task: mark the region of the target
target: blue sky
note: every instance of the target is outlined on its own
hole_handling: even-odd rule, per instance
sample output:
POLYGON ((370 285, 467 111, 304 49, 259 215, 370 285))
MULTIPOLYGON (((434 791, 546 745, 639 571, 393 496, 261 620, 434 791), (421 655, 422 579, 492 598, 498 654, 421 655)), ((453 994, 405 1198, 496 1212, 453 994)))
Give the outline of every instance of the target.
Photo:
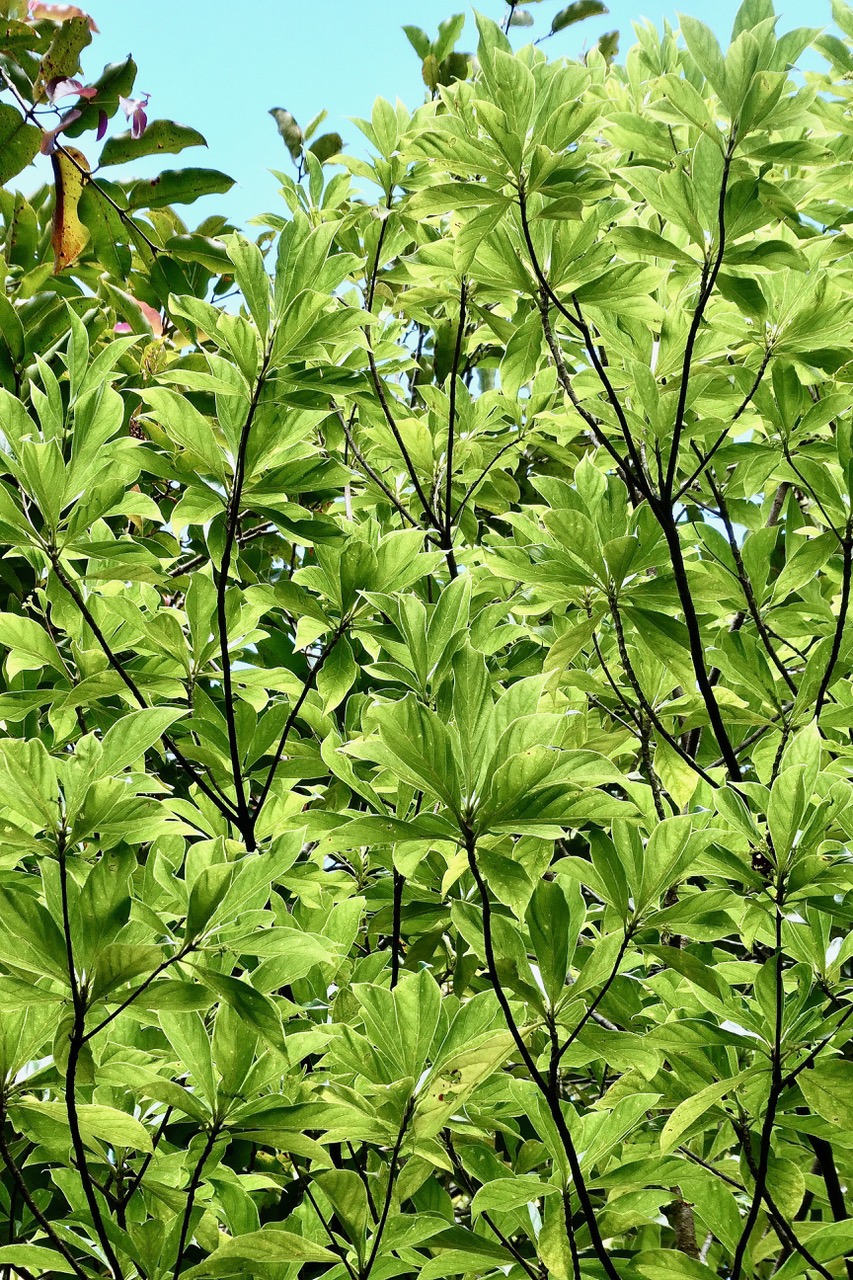
MULTIPOLYGON (((84 56, 84 72, 94 78, 103 63, 132 53, 139 66, 137 88, 151 93, 149 118, 166 117, 196 126, 208 138, 209 151, 189 150, 178 156, 141 162, 133 170, 144 177, 167 165, 207 164, 229 173, 238 182, 227 197, 212 197, 185 210, 191 227, 208 211, 225 212, 238 223, 264 211, 281 211, 276 182, 269 169, 290 170, 290 161, 267 110, 275 105, 288 108, 303 124, 324 107, 330 115, 323 127, 338 130, 355 151, 364 145, 358 130, 347 121, 348 116, 369 116, 374 97, 400 98, 412 107, 424 100, 419 61, 402 31, 402 24, 416 24, 434 35, 441 20, 470 6, 449 0, 239 0, 143 0, 82 0, 102 31, 84 56)), ((665 16, 675 23, 676 6, 705 20, 726 40, 739 0, 674 0, 671 6, 656 0, 610 0, 610 14, 569 28, 546 43, 551 54, 578 55, 605 31, 619 27, 623 52, 633 41, 632 20, 645 16, 659 25, 665 16)), ((830 0, 777 0, 781 30, 798 25, 830 25, 830 0)), ((544 32, 565 0, 527 4, 536 19, 533 35, 544 32)), ((499 20, 504 12, 500 0, 478 0, 478 9, 499 20)), ((519 47, 531 37, 528 31, 515 30, 512 37, 519 47)), ((472 46, 470 17, 461 47, 472 46)))

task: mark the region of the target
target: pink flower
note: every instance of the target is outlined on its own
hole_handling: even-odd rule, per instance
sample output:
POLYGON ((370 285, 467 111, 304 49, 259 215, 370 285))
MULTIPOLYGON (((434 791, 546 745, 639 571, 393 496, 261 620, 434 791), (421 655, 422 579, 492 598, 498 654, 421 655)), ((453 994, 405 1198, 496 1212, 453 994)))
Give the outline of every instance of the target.
POLYGON ((150 94, 144 94, 140 99, 131 99, 119 96, 119 102, 127 118, 131 123, 131 136, 135 139, 141 137, 147 126, 147 117, 145 109, 150 99, 150 94))
POLYGON ((97 88, 93 86, 85 86, 78 80, 66 77, 51 77, 44 86, 48 100, 52 103, 63 97, 73 95, 86 99, 94 98, 97 94, 97 88))

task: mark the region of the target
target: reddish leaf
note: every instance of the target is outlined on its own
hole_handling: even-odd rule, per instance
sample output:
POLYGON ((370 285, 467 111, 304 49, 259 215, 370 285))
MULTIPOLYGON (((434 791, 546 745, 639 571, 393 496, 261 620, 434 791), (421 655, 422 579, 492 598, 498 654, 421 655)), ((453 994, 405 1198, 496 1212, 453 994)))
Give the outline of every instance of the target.
POLYGON ((76 5, 68 4, 56 4, 42 3, 38 0, 29 0, 28 9, 28 16, 30 21, 39 21, 44 20, 56 23, 61 23, 75 17, 84 19, 87 23, 90 31, 97 33, 99 30, 93 18, 76 5))

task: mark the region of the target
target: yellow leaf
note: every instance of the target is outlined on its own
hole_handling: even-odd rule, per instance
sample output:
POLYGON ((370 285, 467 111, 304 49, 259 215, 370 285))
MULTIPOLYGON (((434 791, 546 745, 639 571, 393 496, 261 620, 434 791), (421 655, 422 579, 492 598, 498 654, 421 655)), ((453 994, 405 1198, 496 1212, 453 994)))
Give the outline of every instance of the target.
POLYGON ((55 257, 54 274, 74 263, 87 244, 89 233, 78 217, 78 206, 86 178, 80 167, 88 174, 90 168, 85 156, 77 149, 68 147, 65 154, 58 151, 51 156, 55 180, 55 205, 53 219, 52 241, 55 257))

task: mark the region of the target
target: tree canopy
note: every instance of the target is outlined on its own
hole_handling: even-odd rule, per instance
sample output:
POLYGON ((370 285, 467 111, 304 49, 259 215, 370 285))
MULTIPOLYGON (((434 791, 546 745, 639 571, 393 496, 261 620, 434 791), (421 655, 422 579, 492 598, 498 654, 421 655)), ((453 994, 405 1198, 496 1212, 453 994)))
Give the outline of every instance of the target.
POLYGON ((604 6, 583 0, 546 19, 510 4, 502 23, 478 14, 476 51, 458 49, 463 19, 407 34, 423 66, 424 104, 376 102, 359 153, 276 111, 296 172, 280 174, 282 205, 240 233, 222 215, 190 228, 176 208, 231 185, 216 169, 165 169, 155 180, 110 180, 110 166, 203 143, 195 129, 149 118, 130 57, 86 85, 79 56, 98 32, 78 7, 4 2, 0 24, 0 1037, 0 1276, 124 1280, 445 1280, 685 1280, 853 1276, 853 1041, 853 684, 853 357, 853 10, 834 0, 838 37, 805 28, 780 34, 770 0, 744 0, 726 51, 703 22, 682 15, 678 29, 640 24, 620 61, 614 32, 579 60, 560 56, 560 33, 604 6), (27 196, 28 164, 49 154, 55 181, 27 196))

